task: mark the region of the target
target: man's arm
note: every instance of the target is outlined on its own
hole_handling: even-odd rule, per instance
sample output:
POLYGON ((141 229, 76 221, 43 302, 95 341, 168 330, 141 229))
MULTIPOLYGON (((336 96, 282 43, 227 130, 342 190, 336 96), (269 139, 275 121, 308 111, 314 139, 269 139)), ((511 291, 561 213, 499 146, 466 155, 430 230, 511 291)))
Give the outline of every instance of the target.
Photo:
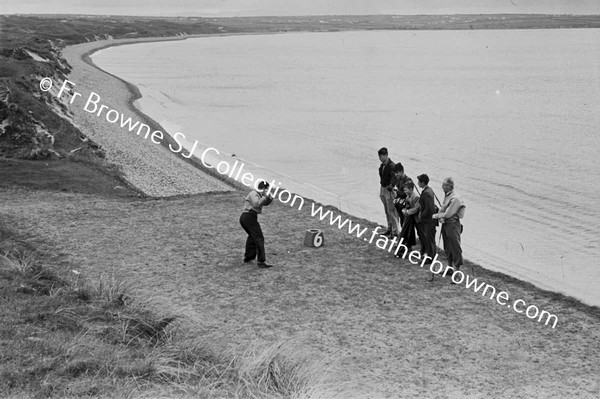
POLYGON ((259 208, 261 205, 261 199, 259 195, 256 191, 251 191, 248 195, 248 197, 247 197, 250 203, 253 208, 259 208))
POLYGON ((270 205, 272 203, 273 199, 274 198, 269 195, 265 195, 260 198, 261 205, 266 206, 270 205))
POLYGON ((269 204, 272 202, 272 198, 270 196, 266 195, 260 195, 257 191, 253 191, 249 193, 248 198, 250 202, 250 203, 254 208, 258 208, 269 204))
POLYGON ((392 191, 394 184, 395 177, 392 171, 393 168, 395 164, 390 160, 389 161, 385 167, 384 170, 385 177, 384 177, 388 182, 387 187, 386 187, 388 191, 392 191))
POLYGON ((397 198, 398 196, 398 185, 399 179, 392 173, 390 180, 390 187, 391 185, 393 192, 394 190, 394 198, 397 198))
POLYGON ((451 217, 455 215, 458 211, 462 205, 462 201, 457 197, 455 197, 450 200, 450 202, 444 212, 439 212, 437 215, 441 218, 446 219, 451 217))

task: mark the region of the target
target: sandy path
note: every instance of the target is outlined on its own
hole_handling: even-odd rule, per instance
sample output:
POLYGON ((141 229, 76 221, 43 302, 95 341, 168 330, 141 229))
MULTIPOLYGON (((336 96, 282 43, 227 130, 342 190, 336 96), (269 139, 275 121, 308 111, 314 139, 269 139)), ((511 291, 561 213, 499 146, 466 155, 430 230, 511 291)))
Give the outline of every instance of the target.
POLYGON ((304 230, 320 225, 306 213, 276 203, 261 218, 266 233, 268 258, 278 266, 266 271, 240 263, 245 236, 237 224, 242 192, 200 195, 188 198, 153 200, 114 199, 63 193, 8 191, 0 193, 0 217, 17 229, 40 237, 52 253, 66 253, 72 263, 90 275, 111 270, 136 282, 145 296, 152 296, 158 307, 187 317, 197 328, 197 335, 235 350, 243 350, 251 342, 293 341, 312 351, 328 354, 335 363, 333 379, 350 384, 356 394, 365 393, 370 397, 466 397, 531 398, 598 397, 600 393, 600 318, 596 312, 510 278, 477 269, 478 276, 516 297, 553 312, 560 318, 556 330, 528 319, 462 287, 452 286, 444 279, 428 284, 426 273, 417 267, 400 263, 375 247, 337 230, 325 228, 326 246, 317 250, 302 246, 304 230))

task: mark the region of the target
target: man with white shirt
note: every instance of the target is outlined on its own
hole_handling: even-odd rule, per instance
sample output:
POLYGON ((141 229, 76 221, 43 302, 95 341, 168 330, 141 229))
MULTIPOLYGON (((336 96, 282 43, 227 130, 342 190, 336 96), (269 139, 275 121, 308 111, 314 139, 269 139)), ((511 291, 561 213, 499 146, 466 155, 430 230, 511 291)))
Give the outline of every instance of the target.
POLYGON ((269 182, 261 181, 256 185, 257 189, 250 192, 244 200, 243 211, 240 217, 240 224, 248 235, 246 242, 244 260, 245 264, 257 258, 257 265, 261 268, 268 268, 273 266, 266 263, 266 257, 264 243, 264 238, 260 224, 259 224, 257 215, 262 212, 262 207, 270 204, 273 199, 268 193, 269 187, 269 182))
POLYGON ((440 212, 433 215, 433 219, 439 219, 442 224, 442 236, 444 243, 444 247, 448 260, 448 266, 454 269, 449 269, 450 275, 457 270, 463 265, 463 261, 461 245, 461 240, 462 226, 460 220, 464 215, 465 207, 464 203, 457 195, 454 190, 454 183, 453 178, 449 177, 443 180, 442 186, 445 196, 440 212))

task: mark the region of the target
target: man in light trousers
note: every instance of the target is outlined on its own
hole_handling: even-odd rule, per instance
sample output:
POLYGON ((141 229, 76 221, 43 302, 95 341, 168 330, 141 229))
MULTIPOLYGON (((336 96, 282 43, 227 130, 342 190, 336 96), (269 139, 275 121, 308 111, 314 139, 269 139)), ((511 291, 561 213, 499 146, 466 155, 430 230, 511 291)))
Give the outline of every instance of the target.
POLYGON ((399 232, 398 223, 398 215, 394 205, 393 184, 393 179, 392 170, 394 166, 394 162, 389 157, 387 148, 383 147, 378 152, 379 158, 382 164, 379 166, 380 186, 380 198, 383 204, 388 226, 386 231, 381 234, 384 235, 397 236, 399 232))

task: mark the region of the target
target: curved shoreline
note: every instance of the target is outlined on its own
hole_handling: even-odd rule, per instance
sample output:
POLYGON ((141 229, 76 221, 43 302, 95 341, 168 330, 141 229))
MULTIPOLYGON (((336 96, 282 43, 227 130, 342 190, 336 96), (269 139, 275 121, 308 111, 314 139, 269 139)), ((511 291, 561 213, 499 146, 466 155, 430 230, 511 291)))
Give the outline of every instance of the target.
MULTIPOLYGON (((146 119, 151 122, 151 127, 158 127, 152 130, 159 130, 165 134, 165 138, 161 141, 161 145, 167 148, 171 144, 176 144, 171 134, 159 123, 133 104, 139 99, 142 98, 142 94, 138 87, 131 83, 103 69, 92 61, 91 56, 97 52, 109 48, 138 43, 168 41, 174 41, 185 40, 189 38, 194 38, 212 36, 218 36, 213 34, 199 34, 197 35, 192 35, 169 37, 141 38, 135 39, 117 39, 118 43, 111 43, 92 48, 80 55, 80 57, 85 63, 118 80, 127 86, 130 93, 128 101, 128 110, 137 115, 142 119, 146 119)), ((195 155, 190 158, 181 157, 180 154, 172 153, 177 157, 199 169, 209 175, 216 178, 237 189, 244 187, 239 182, 227 178, 211 169, 206 168, 195 155)))
POLYGON ((97 67, 89 57, 92 53, 111 46, 150 41, 171 40, 183 40, 178 37, 162 38, 124 39, 91 42, 65 47, 62 51, 62 55, 73 68, 67 78, 75 84, 73 90, 80 91, 81 87, 86 89, 84 93, 96 92, 101 98, 100 103, 108 106, 149 126, 152 131, 159 130, 164 133, 163 139, 158 146, 135 134, 131 134, 119 126, 105 121, 100 117, 83 109, 83 104, 69 106, 75 122, 85 135, 90 137, 106 150, 107 160, 122 167, 126 179, 139 190, 149 196, 162 197, 234 190, 238 188, 226 179, 202 165, 198 160, 187 159, 170 151, 169 144, 177 144, 158 122, 142 112, 132 103, 142 96, 137 87, 97 67), (173 153, 168 157, 163 151, 173 153))
MULTIPOLYGON (((91 56, 97 52, 112 47, 141 43, 146 43, 168 41, 178 41, 195 38, 260 35, 272 35, 288 33, 289 32, 239 32, 237 33, 222 33, 196 34, 180 36, 155 37, 151 37, 128 39, 111 39, 103 41, 90 42, 66 47, 65 49, 83 45, 88 45, 92 47, 80 53, 75 54, 75 56, 91 67, 117 80, 125 85, 129 92, 127 108, 130 112, 138 116, 140 120, 146 120, 148 125, 154 130, 159 130, 165 134, 164 138, 160 141, 162 146, 168 149, 171 144, 177 146, 178 144, 170 133, 161 124, 145 113, 133 103, 142 97, 142 94, 138 87, 131 83, 103 69, 92 61, 91 56)), ((174 156, 198 169, 206 174, 223 182, 233 188, 239 190, 245 190, 249 188, 239 181, 217 172, 213 169, 207 168, 195 154, 189 158, 181 156, 182 152, 178 153, 170 151, 174 156)))
MULTIPOLYGON (((268 35, 289 34, 290 32, 241 32, 237 33, 203 34, 163 37, 153 37, 129 39, 112 39, 108 40, 84 43, 66 47, 66 49, 84 45, 91 47, 74 55, 79 59, 96 70, 111 77, 125 85, 129 92, 127 109, 132 113, 138 116, 140 120, 146 120, 153 130, 159 130, 165 134, 164 139, 160 142, 162 146, 168 149, 170 144, 177 145, 171 134, 161 124, 145 113, 133 103, 143 97, 141 91, 133 84, 103 69, 92 61, 91 56, 97 52, 112 47, 141 43, 146 43, 168 41, 178 41, 197 38, 263 35, 268 35)), ((203 172, 222 181, 232 187, 238 190, 247 190, 248 186, 244 185, 239 181, 217 172, 213 169, 207 168, 195 154, 189 158, 182 157, 180 153, 169 151, 174 156, 188 163, 203 172)), ((302 196, 305 200, 319 202, 311 198, 302 196)), ((334 197, 336 193, 330 193, 325 190, 319 189, 334 197)), ((292 33, 313 33, 309 31, 301 32, 291 32, 292 33)), ((353 217, 364 220, 367 220, 353 215, 353 217)), ((368 220, 369 223, 377 224, 375 222, 368 220)), ((336 205, 328 205, 337 208, 336 205)), ((267 169, 267 168, 259 166, 261 168, 267 169)))

